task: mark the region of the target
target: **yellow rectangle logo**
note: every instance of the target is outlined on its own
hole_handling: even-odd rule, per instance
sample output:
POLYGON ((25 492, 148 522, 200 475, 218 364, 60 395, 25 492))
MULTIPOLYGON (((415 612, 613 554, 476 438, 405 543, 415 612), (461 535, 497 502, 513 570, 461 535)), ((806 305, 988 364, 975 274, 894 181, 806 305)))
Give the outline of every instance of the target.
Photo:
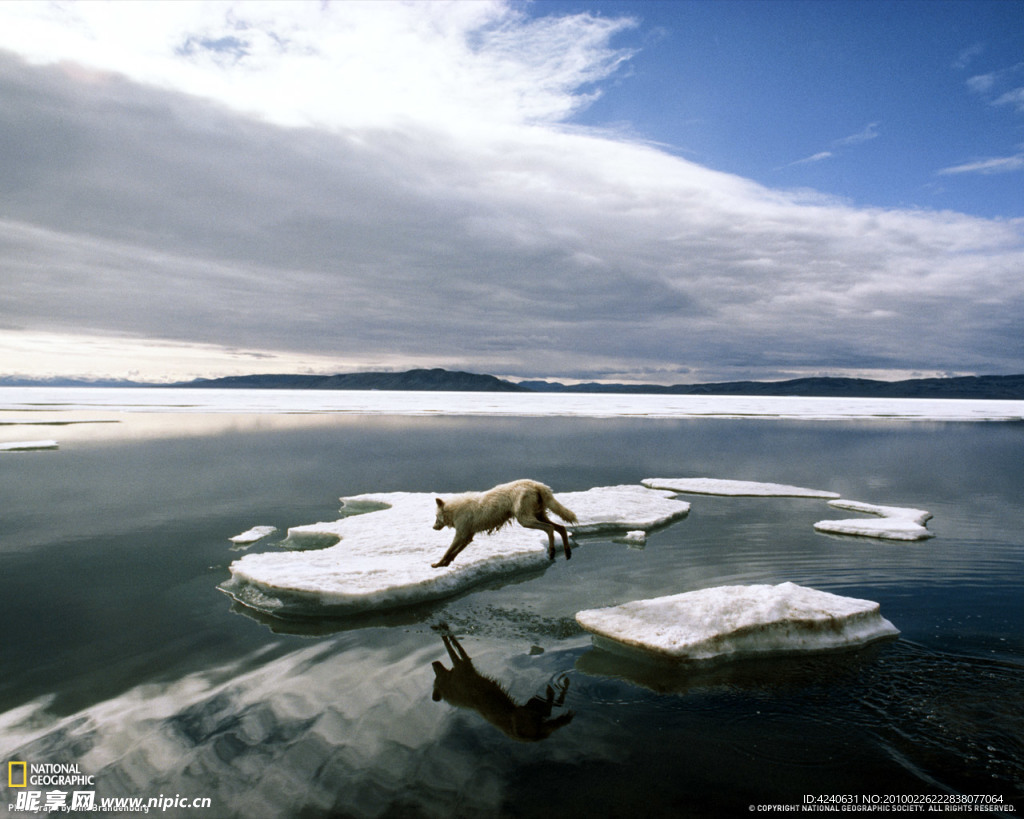
POLYGON ((27 763, 23 761, 9 761, 8 772, 8 788, 27 787, 27 763), (20 769, 20 779, 17 773, 20 769))

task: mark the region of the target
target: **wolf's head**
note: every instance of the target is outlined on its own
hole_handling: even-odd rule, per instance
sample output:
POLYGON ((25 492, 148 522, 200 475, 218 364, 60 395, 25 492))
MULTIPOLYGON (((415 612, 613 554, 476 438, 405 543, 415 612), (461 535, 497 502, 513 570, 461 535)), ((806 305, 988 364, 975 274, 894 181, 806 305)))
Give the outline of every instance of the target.
POLYGON ((440 498, 436 498, 436 518, 432 529, 439 530, 452 525, 450 516, 447 516, 444 501, 440 498))

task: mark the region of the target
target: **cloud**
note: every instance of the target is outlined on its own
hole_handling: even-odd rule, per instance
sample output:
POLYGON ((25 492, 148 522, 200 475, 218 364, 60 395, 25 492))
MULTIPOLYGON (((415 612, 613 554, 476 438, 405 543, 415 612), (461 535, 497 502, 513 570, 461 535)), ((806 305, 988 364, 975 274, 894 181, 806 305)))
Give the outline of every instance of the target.
POLYGON ((1024 170, 1024 152, 1009 156, 982 159, 939 170, 937 174, 944 175, 967 174, 972 173, 986 175, 1009 173, 1024 170))
POLYGON ((353 0, 342 3, 299 2, 211 3, 188 2, 39 4, 10 4, 8 25, 0 28, 0 44, 39 64, 68 61, 212 100, 284 125, 381 127, 409 120, 458 129, 504 123, 561 121, 597 96, 593 84, 610 75, 630 56, 630 51, 610 47, 611 38, 636 24, 630 18, 608 18, 582 14, 532 18, 497 0, 416 2, 353 0))
MULTIPOLYGON (((0 347, 4 354, 4 370, 0 375, 43 379, 73 376, 83 378, 110 378, 173 382, 204 376, 232 375, 258 372, 331 373, 358 369, 358 363, 334 356, 267 350, 248 350, 225 344, 207 344, 153 339, 125 334, 92 334, 76 332, 43 332, 0 328, 0 347), (93 365, 69 371, 68 360, 93 365)), ((373 363, 375 369, 416 366, 427 362, 408 363, 381 359, 373 363)))
POLYGON ((834 156, 833 152, 829 151, 822 151, 809 156, 795 161, 783 167, 789 167, 806 164, 811 164, 826 160, 834 156))
POLYGON ((1019 112, 1024 113, 1024 87, 1019 87, 1006 92, 1001 95, 992 102, 993 106, 1009 105, 1013 106, 1019 112))
POLYGON ((962 50, 953 64, 954 68, 960 70, 966 69, 972 62, 986 50, 986 45, 983 43, 976 43, 962 50))
POLYGON ((996 83, 997 75, 992 73, 979 75, 970 77, 966 82, 967 87, 974 93, 984 94, 991 90, 996 83))
MULTIPOLYGON (((869 141, 878 137, 878 122, 868 124, 860 132, 832 141, 830 148, 838 149, 860 144, 869 141)), ((786 168, 817 163, 837 156, 834 150, 824 150, 781 167, 786 168)))
POLYGON ((860 144, 875 139, 879 136, 878 130, 879 122, 868 123, 861 131, 846 137, 836 140, 833 144, 834 147, 841 147, 860 144))
MULTIPOLYGON (((75 63, 0 55, 0 131, 7 136, 0 172, 5 197, 0 239, 5 268, 0 310, 9 332, 91 340, 73 366, 96 373, 101 339, 134 351, 140 342, 202 351, 190 375, 213 375, 215 355, 228 368, 268 371, 256 353, 290 365, 305 358, 311 367, 452 366, 505 375, 581 378, 648 373, 685 373, 688 381, 841 369, 1018 370, 1024 302, 1022 224, 943 213, 854 208, 826 199, 782 192, 681 159, 653 146, 571 127, 569 118, 629 55, 609 43, 632 22, 581 16, 532 19, 500 4, 341 4, 343 18, 317 18, 319 6, 280 6, 231 6, 234 21, 143 30, 122 63, 101 55, 75 63), (335 55, 339 43, 375 53, 335 55), (209 78, 209 89, 197 90, 192 76, 209 78), (166 68, 183 61, 181 78, 166 68), (363 42, 345 27, 368 31, 363 42)), ((185 15, 174 3, 158 13, 185 15)))
MULTIPOLYGON (((967 81, 968 88, 973 92, 985 98, 985 102, 992 107, 1010 106, 1020 113, 1024 113, 1024 87, 1005 88, 1024 70, 1024 63, 1019 63, 1009 67, 991 72, 970 77, 967 81)), ((946 176, 955 175, 975 174, 987 176, 1017 172, 1024 169, 1024 153, 1019 152, 1009 155, 976 159, 956 165, 940 169, 935 173, 946 176)))
POLYGON ((1019 111, 1024 110, 1024 88, 1016 87, 1006 88, 1016 83, 1024 70, 1024 61, 1007 67, 982 74, 971 76, 965 81, 969 90, 978 95, 985 97, 988 104, 995 106, 1012 105, 1019 111))

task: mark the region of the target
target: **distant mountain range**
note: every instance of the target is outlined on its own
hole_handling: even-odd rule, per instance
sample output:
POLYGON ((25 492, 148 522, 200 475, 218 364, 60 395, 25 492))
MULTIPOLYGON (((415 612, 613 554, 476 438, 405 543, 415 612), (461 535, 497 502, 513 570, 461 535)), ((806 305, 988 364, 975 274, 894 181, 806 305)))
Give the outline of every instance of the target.
POLYGON ((567 385, 556 382, 536 380, 515 383, 489 375, 434 368, 394 372, 370 372, 329 375, 272 374, 203 379, 169 385, 122 381, 91 381, 71 379, 47 380, 0 378, 0 386, 56 386, 161 387, 264 389, 444 391, 611 393, 647 394, 921 398, 1001 399, 1024 400, 1024 375, 955 377, 916 379, 892 382, 866 379, 825 377, 805 378, 775 382, 747 381, 664 386, 590 383, 567 385))
POLYGON ((816 377, 774 382, 745 381, 664 386, 656 385, 616 385, 589 383, 569 386, 545 381, 524 381, 519 384, 534 391, 703 395, 747 395, 770 396, 923 398, 999 399, 1016 400, 1024 399, 1024 375, 982 376, 916 379, 891 382, 858 378, 816 377))
POLYGON ((279 374, 229 377, 214 379, 203 379, 175 385, 181 387, 245 388, 252 389, 364 390, 511 392, 525 392, 529 390, 514 383, 491 376, 437 368, 433 369, 416 369, 403 372, 364 372, 324 376, 279 374))

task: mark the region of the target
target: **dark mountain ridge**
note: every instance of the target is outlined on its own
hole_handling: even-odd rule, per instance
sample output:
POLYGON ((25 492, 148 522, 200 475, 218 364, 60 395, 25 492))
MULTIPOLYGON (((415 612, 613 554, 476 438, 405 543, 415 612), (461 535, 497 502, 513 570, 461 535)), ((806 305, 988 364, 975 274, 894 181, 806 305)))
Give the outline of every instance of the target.
POLYGON ((329 375, 268 374, 202 379, 168 385, 125 381, 69 379, 45 379, 0 378, 0 386, 73 386, 227 388, 248 389, 371 390, 487 392, 546 392, 648 394, 837 397, 939 398, 1024 400, 1024 375, 990 375, 915 379, 892 382, 859 378, 813 377, 774 382, 752 381, 673 385, 588 383, 569 385, 551 381, 533 380, 516 383, 489 375, 433 368, 394 372, 364 372, 329 375))
POLYGON ((435 368, 410 370, 403 372, 366 372, 324 376, 302 375, 258 375, 199 380, 176 385, 191 387, 278 389, 305 389, 491 391, 705 395, 738 395, 839 397, 1024 399, 1024 375, 927 378, 892 382, 858 378, 814 377, 775 382, 747 381, 677 385, 584 383, 573 385, 537 380, 515 383, 493 376, 435 368))
POLYGON ((596 393, 631 393, 697 395, 741 395, 830 397, 944 398, 1024 400, 1024 375, 986 376, 914 379, 892 382, 858 378, 814 377, 775 382, 746 381, 663 386, 659 385, 586 384, 566 385, 543 381, 524 381, 519 384, 536 391, 596 393))
POLYGON ((272 389, 348 390, 450 391, 526 392, 530 390, 514 383, 489 375, 436 369, 415 369, 403 372, 365 372, 330 375, 304 375, 274 374, 204 379, 172 385, 178 387, 272 389))

